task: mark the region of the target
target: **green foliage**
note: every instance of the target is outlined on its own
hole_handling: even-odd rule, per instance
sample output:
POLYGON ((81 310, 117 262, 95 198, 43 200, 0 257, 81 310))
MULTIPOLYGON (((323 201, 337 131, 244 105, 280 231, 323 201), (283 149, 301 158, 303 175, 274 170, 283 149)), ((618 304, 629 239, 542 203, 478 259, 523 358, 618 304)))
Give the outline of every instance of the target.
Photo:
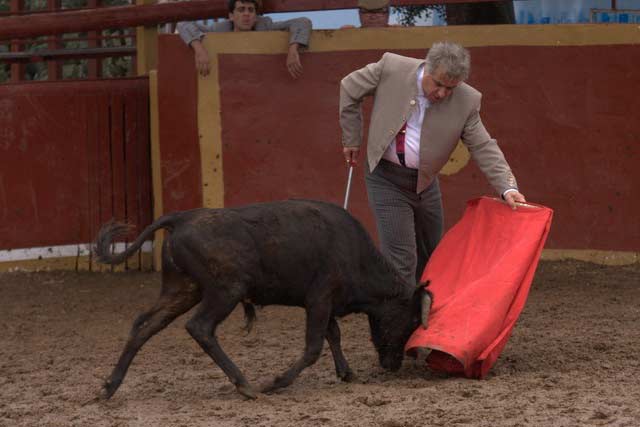
MULTIPOLYGON (((5 82, 9 79, 10 75, 10 65, 4 62, 0 62, 0 84, 5 82)), ((0 11, 9 11, 9 0, 0 0, 0 11)), ((0 44, 0 53, 9 51, 9 44, 0 44)))
POLYGON ((9 66, 8 64, 1 63, 3 64, 0 64, 0 84, 5 82, 9 80, 10 77, 9 66))
MULTIPOLYGON (((106 78, 122 77, 133 74, 132 57, 110 57, 102 59, 102 76, 106 78)), ((71 60, 64 63, 63 68, 63 79, 78 79, 87 78, 88 74, 88 60, 71 60)), ((124 39, 108 38, 101 41, 101 47, 110 47, 133 46, 132 38, 124 39)), ((108 29, 101 32, 102 36, 109 37, 128 34, 127 32, 136 30, 114 29, 108 29)), ((63 0, 63 7, 70 8, 78 8, 86 6, 86 0, 63 0)), ((133 3, 128 0, 103 0, 101 4, 105 7, 112 6, 121 6, 133 3)), ((88 47, 88 41, 72 41, 65 44, 64 48, 84 48, 88 47)), ((87 37, 86 33, 74 34, 68 38, 76 38, 87 37)))
POLYGON ((63 79, 86 79, 88 75, 88 60, 70 60, 64 62, 62 66, 62 73, 63 79))
MULTIPOLYGON (((102 59, 102 74, 104 78, 122 77, 134 74, 132 57, 111 57, 102 59)), ((62 65, 62 79, 84 79, 88 77, 88 60, 66 60, 62 65)), ((89 47, 88 40, 81 40, 87 37, 88 33, 69 33, 62 35, 59 39, 59 49, 80 49, 89 47)), ((48 76, 47 64, 43 62, 25 64, 25 80, 47 80, 48 76)), ((46 37, 40 37, 24 45, 24 51, 34 53, 40 50, 50 48, 46 37)), ((99 43, 100 47, 134 46, 132 39, 106 38, 99 43)), ((25 0, 24 7, 26 11, 42 10, 47 8, 47 0, 25 0)), ((87 7, 87 0, 61 0, 61 9, 77 9, 87 7)), ((101 32, 103 36, 109 37, 128 34, 134 34, 135 29, 108 29, 101 32)), ((10 64, 0 63, 0 84, 10 79, 10 64)), ((102 6, 119 6, 131 4, 132 0, 102 0, 102 6)), ((0 0, 0 11, 10 11, 10 0, 0 0)), ((0 45, 0 52, 9 51, 9 45, 0 45)))
MULTIPOLYGON (((82 79, 87 77, 88 73, 88 62, 85 60, 73 59, 75 60, 68 60, 63 62, 62 69, 62 79, 82 79)), ((87 37, 88 33, 84 32, 85 33, 69 33, 62 35, 62 42, 60 47, 64 49, 78 49, 87 48, 89 44, 87 40, 81 40, 87 37)))
POLYGON ((394 14, 398 15, 401 24, 407 26, 414 26, 417 20, 423 18, 428 18, 432 13, 436 13, 447 22, 448 25, 475 25, 498 24, 515 24, 515 18, 513 0, 507 1, 471 3, 452 3, 445 5, 415 6, 406 6, 394 8, 394 14))
POLYGON ((46 9, 47 7, 47 1, 45 0, 25 0, 24 4, 25 10, 39 10, 46 9))
POLYGON ((417 20, 422 18, 426 19, 430 17, 433 13, 437 13, 441 17, 445 17, 445 8, 441 5, 429 5, 425 6, 404 6, 391 8, 394 15, 398 15, 398 19, 401 25, 406 26, 414 26, 417 20))
POLYGON ((61 0, 61 8, 64 9, 75 9, 87 7, 87 0, 61 0))
POLYGON ((103 0, 103 6, 120 6, 124 5, 133 4, 133 2, 129 0, 103 0))
MULTIPOLYGON (((5 62, 0 62, 0 83, 2 83, 8 80, 10 76, 9 71, 9 64, 3 63, 5 62)), ((0 53, 5 52, 7 52, 9 49, 8 45, 4 44, 0 44, 0 53)))
MULTIPOLYGON (((107 78, 124 77, 129 75, 133 75, 133 63, 131 57, 127 56, 128 57, 113 57, 105 58, 102 62, 102 71, 103 77, 107 78)), ((114 38, 112 39, 106 39, 102 42, 104 47, 134 47, 133 42, 131 38, 114 38)), ((107 30, 103 31, 103 36, 114 36, 118 35, 123 36, 128 34, 132 34, 135 30, 119 29, 114 30, 107 30)))

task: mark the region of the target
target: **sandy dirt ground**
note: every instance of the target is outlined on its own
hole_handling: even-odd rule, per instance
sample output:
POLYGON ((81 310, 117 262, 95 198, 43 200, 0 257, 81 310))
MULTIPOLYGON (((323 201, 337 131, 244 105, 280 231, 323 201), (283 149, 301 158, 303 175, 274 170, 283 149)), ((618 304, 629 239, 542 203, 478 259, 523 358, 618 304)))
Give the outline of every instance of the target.
MULTIPOLYGON (((472 380, 433 373, 408 358, 398 373, 385 373, 378 365, 364 315, 352 315, 340 320, 345 353, 358 378, 354 383, 345 384, 336 379, 328 345, 318 363, 303 372, 292 386, 254 401, 244 400, 212 361, 204 354, 183 328, 189 313, 149 341, 134 361, 123 384, 111 400, 83 404, 95 397, 118 358, 134 318, 154 301, 159 291, 159 274, 134 272, 111 274, 59 272, 0 274, 0 426, 385 426, 640 426, 640 265, 613 267, 566 261, 540 264, 526 307, 503 354, 485 380, 472 380)), ((259 310, 255 329, 247 335, 241 310, 236 310, 222 326, 219 335, 224 348, 253 384, 260 384, 286 368, 302 352, 304 315, 300 308, 269 307, 259 310)))

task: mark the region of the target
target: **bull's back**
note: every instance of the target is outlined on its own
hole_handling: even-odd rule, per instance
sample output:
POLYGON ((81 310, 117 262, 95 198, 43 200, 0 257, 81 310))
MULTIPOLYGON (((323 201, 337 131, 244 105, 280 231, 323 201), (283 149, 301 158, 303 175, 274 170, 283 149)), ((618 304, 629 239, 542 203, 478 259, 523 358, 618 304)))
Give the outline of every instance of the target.
MULTIPOLYGON (((259 304, 277 304, 304 305, 306 299, 329 291, 340 297, 341 290, 333 287, 345 286, 357 279, 354 275, 364 253, 371 250, 373 244, 362 226, 342 208, 328 203, 304 200, 292 200, 257 204, 227 209, 201 209, 183 213, 171 236, 171 245, 182 246, 190 253, 207 260, 207 267, 219 277, 231 277, 249 285, 250 299, 259 304)), ((190 262, 186 255, 183 262, 190 262)))
POLYGON ((292 200, 254 205, 237 209, 243 223, 245 231, 251 236, 262 259, 272 262, 265 267, 276 266, 280 271, 284 265, 291 264, 305 265, 314 269, 335 268, 346 262, 345 257, 350 246, 360 246, 367 244, 368 236, 357 221, 341 208, 335 205, 316 201, 292 200))

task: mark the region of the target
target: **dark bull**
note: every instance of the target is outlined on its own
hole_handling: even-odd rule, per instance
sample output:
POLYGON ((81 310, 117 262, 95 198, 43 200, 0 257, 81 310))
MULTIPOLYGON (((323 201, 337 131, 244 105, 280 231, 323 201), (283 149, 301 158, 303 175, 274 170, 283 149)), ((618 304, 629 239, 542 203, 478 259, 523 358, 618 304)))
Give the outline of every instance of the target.
POLYGON ((123 253, 111 254, 109 248, 115 238, 129 231, 125 224, 108 223, 99 231, 95 249, 99 262, 117 265, 133 254, 156 230, 165 229, 170 233, 163 243, 162 262, 162 292, 155 305, 135 320, 128 340, 117 364, 104 386, 105 397, 110 398, 119 387, 133 358, 145 342, 179 316, 200 303, 195 315, 185 325, 188 332, 223 371, 241 394, 254 399, 256 394, 241 372, 221 348, 216 337, 216 327, 242 302, 249 327, 255 318, 254 305, 283 305, 304 307, 306 314, 306 344, 303 356, 287 370, 264 386, 261 391, 267 392, 289 385, 303 369, 315 363, 320 356, 324 339, 328 341, 334 359, 337 376, 344 381, 351 381, 353 374, 342 352, 337 318, 352 313, 367 313, 372 337, 382 367, 389 370, 399 370, 404 354, 404 345, 419 323, 421 310, 426 320, 431 300, 429 293, 404 281, 381 255, 360 223, 344 210, 332 204, 300 200, 268 203, 228 209, 199 209, 169 214, 149 225, 123 253))

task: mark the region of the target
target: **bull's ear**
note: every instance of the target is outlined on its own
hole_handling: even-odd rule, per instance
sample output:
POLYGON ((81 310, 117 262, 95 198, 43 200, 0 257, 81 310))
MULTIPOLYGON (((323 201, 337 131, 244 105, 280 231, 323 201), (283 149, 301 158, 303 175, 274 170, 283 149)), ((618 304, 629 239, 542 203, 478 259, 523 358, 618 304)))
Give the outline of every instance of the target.
POLYGON ((417 283, 417 287, 420 289, 423 288, 427 288, 430 284, 430 280, 426 280, 426 281, 417 283))

